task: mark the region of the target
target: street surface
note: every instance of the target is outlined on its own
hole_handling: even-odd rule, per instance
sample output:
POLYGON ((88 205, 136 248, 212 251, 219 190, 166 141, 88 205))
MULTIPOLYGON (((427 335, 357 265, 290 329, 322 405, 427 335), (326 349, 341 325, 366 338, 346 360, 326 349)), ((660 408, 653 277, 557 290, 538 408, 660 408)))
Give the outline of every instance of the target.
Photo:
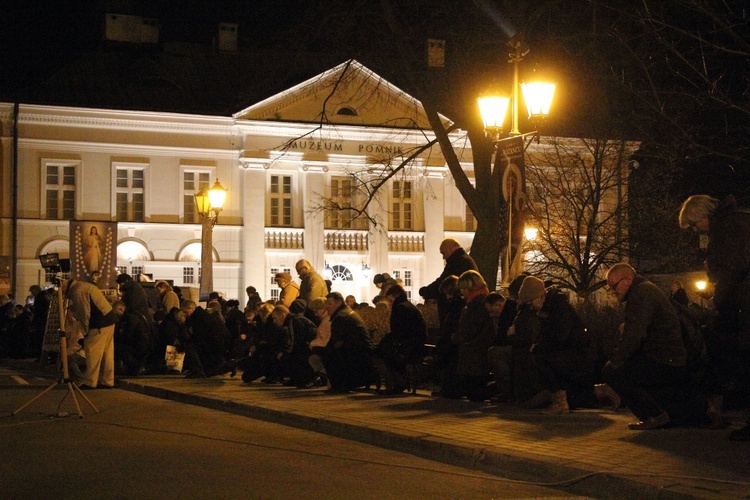
POLYGON ((148 397, 118 389, 85 392, 101 412, 97 414, 79 397, 85 418, 79 419, 63 385, 46 394, 14 416, 10 414, 50 385, 50 381, 0 368, 0 498, 27 499, 47 497, 84 499, 95 498, 296 498, 306 496, 314 498, 474 498, 571 498, 569 494, 543 487, 509 482, 497 477, 351 441, 176 402, 148 397))

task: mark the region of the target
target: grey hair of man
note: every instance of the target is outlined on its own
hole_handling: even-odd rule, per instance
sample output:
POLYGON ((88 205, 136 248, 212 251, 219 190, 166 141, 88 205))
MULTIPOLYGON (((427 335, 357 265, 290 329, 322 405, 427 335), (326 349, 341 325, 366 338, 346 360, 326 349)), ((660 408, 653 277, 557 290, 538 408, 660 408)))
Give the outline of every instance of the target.
POLYGON ((720 200, 707 195, 692 195, 683 202, 678 218, 679 228, 686 229, 698 221, 711 216, 719 206, 720 200))

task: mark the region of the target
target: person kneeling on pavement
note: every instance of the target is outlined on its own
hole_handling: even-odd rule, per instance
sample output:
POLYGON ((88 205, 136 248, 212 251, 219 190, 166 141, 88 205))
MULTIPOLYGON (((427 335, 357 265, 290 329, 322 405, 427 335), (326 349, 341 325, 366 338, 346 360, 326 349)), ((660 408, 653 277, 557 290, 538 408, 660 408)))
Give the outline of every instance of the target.
POLYGON ((649 430, 661 428, 671 424, 708 424, 707 404, 690 385, 687 368, 687 352, 683 342, 679 318, 665 293, 654 284, 637 274, 631 266, 625 263, 618 263, 608 270, 607 277, 607 287, 621 302, 625 302, 625 318, 614 350, 602 371, 602 379, 622 398, 639 421, 629 424, 631 430, 649 430))
POLYGON ((386 293, 385 298, 391 307, 390 320, 390 332, 384 336, 376 348, 374 354, 375 366, 386 383, 386 393, 395 394, 403 392, 410 384, 410 378, 407 373, 407 365, 413 365, 421 362, 426 354, 427 326, 421 311, 408 300, 405 290, 399 285, 392 285, 386 293))
POLYGON ((519 292, 519 301, 532 309, 538 320, 538 331, 529 348, 533 369, 543 390, 523 405, 532 408, 548 406, 541 412, 552 415, 566 413, 572 408, 598 406, 594 392, 596 352, 593 345, 593 338, 584 326, 582 321, 566 296, 553 289, 548 290, 540 278, 529 276, 524 279, 519 292))
POLYGON ((343 393, 356 388, 368 385, 374 381, 375 373, 372 358, 372 350, 368 331, 364 323, 357 313, 345 304, 343 296, 338 292, 332 292, 326 295, 327 310, 331 319, 331 335, 323 356, 323 363, 331 385, 329 391, 343 393))

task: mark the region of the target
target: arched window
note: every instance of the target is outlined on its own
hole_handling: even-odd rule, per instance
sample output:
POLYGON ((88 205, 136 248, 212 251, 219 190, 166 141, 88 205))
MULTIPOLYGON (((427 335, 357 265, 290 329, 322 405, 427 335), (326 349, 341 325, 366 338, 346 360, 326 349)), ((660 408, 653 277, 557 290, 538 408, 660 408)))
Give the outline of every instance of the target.
POLYGON ((344 106, 339 109, 336 113, 337 115, 350 116, 358 116, 358 113, 354 109, 350 107, 344 106))
POLYGON ((331 277, 332 281, 353 281, 353 275, 350 269, 343 265, 333 265, 331 268, 331 277))

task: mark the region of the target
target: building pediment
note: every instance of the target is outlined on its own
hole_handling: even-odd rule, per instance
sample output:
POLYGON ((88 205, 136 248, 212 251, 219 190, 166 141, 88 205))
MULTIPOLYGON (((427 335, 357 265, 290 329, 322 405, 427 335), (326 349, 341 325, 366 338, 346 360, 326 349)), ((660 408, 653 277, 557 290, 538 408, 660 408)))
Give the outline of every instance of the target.
MULTIPOLYGON (((400 89, 355 60, 350 60, 278 94, 268 98, 233 115, 237 120, 315 123, 395 128, 431 129, 420 101, 400 89)), ((442 117, 444 123, 451 123, 447 118, 442 117)))

